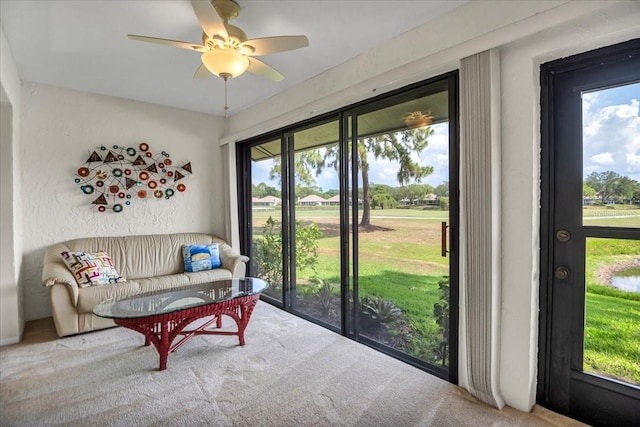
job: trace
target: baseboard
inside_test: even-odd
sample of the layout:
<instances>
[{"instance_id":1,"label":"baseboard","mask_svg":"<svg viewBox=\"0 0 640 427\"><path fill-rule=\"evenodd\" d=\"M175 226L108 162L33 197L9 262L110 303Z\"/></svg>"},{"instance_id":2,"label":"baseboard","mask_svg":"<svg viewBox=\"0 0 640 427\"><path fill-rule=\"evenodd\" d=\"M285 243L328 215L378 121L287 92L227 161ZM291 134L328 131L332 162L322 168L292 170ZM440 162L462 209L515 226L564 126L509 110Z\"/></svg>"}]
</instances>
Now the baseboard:
<instances>
[{"instance_id":1,"label":"baseboard","mask_svg":"<svg viewBox=\"0 0 640 427\"><path fill-rule=\"evenodd\" d=\"M10 338L0 339L0 346L10 345L19 343L20 341L20 337L12 337Z\"/></svg>"}]
</instances>

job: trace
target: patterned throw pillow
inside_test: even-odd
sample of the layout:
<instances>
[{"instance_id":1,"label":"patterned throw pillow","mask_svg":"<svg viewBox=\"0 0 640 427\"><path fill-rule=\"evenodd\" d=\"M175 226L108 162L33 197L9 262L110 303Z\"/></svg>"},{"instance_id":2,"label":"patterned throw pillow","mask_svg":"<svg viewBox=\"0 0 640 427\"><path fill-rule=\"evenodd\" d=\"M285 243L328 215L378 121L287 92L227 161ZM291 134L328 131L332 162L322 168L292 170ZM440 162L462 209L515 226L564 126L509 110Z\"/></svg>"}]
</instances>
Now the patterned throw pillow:
<instances>
[{"instance_id":1,"label":"patterned throw pillow","mask_svg":"<svg viewBox=\"0 0 640 427\"><path fill-rule=\"evenodd\" d=\"M111 257L105 252L90 253L84 252L75 252L63 251L61 254L69 270L73 273L78 284L82 288L92 286L102 286L127 281L115 270Z\"/></svg>"},{"instance_id":2,"label":"patterned throw pillow","mask_svg":"<svg viewBox=\"0 0 640 427\"><path fill-rule=\"evenodd\" d=\"M184 263L184 272L194 272L219 268L221 264L219 253L219 247L217 243L209 245L184 245L182 248Z\"/></svg>"}]
</instances>

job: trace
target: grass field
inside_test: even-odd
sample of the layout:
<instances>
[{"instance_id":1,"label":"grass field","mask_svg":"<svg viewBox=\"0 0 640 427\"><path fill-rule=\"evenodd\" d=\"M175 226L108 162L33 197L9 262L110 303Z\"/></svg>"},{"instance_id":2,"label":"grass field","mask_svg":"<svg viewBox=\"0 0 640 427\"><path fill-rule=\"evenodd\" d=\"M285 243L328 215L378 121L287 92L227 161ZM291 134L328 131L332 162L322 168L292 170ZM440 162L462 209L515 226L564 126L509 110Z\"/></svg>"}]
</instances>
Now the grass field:
<instances>
[{"instance_id":1,"label":"grass field","mask_svg":"<svg viewBox=\"0 0 640 427\"><path fill-rule=\"evenodd\" d=\"M449 259L441 256L441 221L448 220L448 211L406 209L372 210L372 229L359 231L359 295L377 296L392 301L402 312L411 329L407 347L402 350L428 361L436 363L431 351L441 339L433 313L433 305L439 301L438 281L448 274ZM626 241L607 239L588 239L587 276L585 347L585 370L601 373L640 384L640 294L621 291L608 286L602 272L640 256L640 241ZM339 215L337 208L305 208L296 210L296 218L304 223L316 223L324 235L318 241L319 263L315 272L297 272L301 281L315 275L333 283L335 290L339 289L340 269ZM635 226L640 224L640 218L631 210L626 215L614 215L585 220L585 224L600 222L612 226ZM254 231L258 232L260 227L272 212L255 212L254 217ZM589 218L596 210L585 211L585 218Z\"/></svg>"},{"instance_id":2,"label":"grass field","mask_svg":"<svg viewBox=\"0 0 640 427\"><path fill-rule=\"evenodd\" d=\"M586 281L587 291L586 295L585 328L583 370L624 380L631 383L640 384L640 292L623 292L607 285L612 272L620 268L634 264L640 257L640 241L635 241L618 239L588 238L587 243L586 272Z\"/></svg>"}]
</instances>

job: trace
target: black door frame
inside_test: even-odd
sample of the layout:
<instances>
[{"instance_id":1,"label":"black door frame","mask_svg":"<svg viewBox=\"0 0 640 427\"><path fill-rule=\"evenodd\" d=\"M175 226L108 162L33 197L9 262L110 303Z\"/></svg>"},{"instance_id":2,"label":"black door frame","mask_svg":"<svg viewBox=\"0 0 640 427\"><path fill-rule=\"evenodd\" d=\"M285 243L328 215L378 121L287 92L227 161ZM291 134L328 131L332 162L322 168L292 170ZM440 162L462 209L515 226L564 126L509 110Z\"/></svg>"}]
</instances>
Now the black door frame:
<instances>
[{"instance_id":1,"label":"black door frame","mask_svg":"<svg viewBox=\"0 0 640 427\"><path fill-rule=\"evenodd\" d=\"M580 112L555 109L554 97L558 94L558 83L564 78L572 78L573 73L587 73L604 66L624 68L625 62L640 55L640 38L626 42L543 64L541 68L541 166L540 261L538 368L537 403L556 411L587 422L606 425L620 421L603 414L588 416L583 412L592 406L606 404L595 397L595 390L604 389L616 393L619 399L613 399L607 404L620 404L619 414L627 419L640 419L640 412L624 386L613 381L603 387L599 378L583 378L573 384L577 389L570 391L570 383L579 376L571 373L572 366L582 362L582 352L575 350L583 344L576 341L583 336L567 328L560 337L553 335L552 324L554 297L553 285L556 256L554 252L556 226L555 221L556 215L554 201L557 195L556 183L572 178L570 171L556 171L556 156L576 155L576 153L558 152L558 142L567 135L559 135L555 123L567 120L581 120ZM587 231L571 238L571 250L584 254L584 237L613 236L617 233L613 228L601 227L582 227ZM572 310L556 311L555 322L569 324L574 317L583 316L584 306L577 304ZM599 81L600 87L614 86L630 79L628 75ZM572 342L571 349L559 351L559 341L568 340ZM571 395L577 393L587 396L581 403L572 402ZM584 292L575 288L563 290L568 293ZM573 274L584 274L584 265ZM579 190L572 193L581 194ZM567 203L577 203L573 200Z\"/></svg>"}]
</instances>

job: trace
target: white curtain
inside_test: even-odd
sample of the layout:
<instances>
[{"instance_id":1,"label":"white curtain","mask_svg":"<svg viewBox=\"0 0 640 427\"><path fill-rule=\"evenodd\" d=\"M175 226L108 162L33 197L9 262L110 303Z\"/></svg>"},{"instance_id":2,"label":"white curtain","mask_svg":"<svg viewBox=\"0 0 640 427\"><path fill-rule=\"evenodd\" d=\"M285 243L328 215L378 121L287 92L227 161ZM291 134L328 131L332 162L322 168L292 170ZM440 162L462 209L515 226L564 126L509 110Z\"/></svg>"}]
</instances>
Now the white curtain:
<instances>
[{"instance_id":1,"label":"white curtain","mask_svg":"<svg viewBox=\"0 0 640 427\"><path fill-rule=\"evenodd\" d=\"M461 284L461 337L463 353L461 360L465 364L460 375L467 375L460 383L481 401L501 409L505 404L499 392L499 367L500 273L500 187L499 74L499 56L497 51L486 51L461 60L460 74L461 178Z\"/></svg>"}]
</instances>

